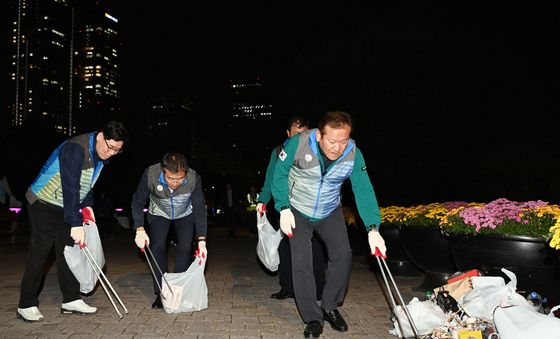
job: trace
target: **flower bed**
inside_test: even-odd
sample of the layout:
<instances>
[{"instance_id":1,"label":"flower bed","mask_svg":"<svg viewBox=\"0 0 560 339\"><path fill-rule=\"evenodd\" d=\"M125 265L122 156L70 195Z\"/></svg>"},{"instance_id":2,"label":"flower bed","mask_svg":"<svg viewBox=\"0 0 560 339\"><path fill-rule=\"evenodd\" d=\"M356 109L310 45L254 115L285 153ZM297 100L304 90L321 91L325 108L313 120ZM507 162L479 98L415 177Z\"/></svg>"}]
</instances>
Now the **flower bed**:
<instances>
[{"instance_id":1,"label":"flower bed","mask_svg":"<svg viewBox=\"0 0 560 339\"><path fill-rule=\"evenodd\" d=\"M514 202L504 198L500 198L489 203L470 203L459 201L407 207L392 206L381 208L382 223L397 225L401 227L426 228L439 228L448 234L505 234L535 237L542 237L547 240L552 248L560 249L560 207L543 201Z\"/></svg>"}]
</instances>

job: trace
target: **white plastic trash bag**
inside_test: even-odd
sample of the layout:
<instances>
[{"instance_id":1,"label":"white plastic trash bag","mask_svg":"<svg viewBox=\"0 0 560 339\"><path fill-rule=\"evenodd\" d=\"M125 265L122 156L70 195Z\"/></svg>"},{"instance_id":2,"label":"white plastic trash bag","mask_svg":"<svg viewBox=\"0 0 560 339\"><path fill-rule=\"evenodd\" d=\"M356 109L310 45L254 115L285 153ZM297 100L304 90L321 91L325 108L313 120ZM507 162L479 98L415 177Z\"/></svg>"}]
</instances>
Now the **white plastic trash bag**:
<instances>
[{"instance_id":1,"label":"white plastic trash bag","mask_svg":"<svg viewBox=\"0 0 560 339\"><path fill-rule=\"evenodd\" d=\"M257 254L260 260L267 269L274 272L278 269L279 262L280 260L278 250L279 244L283 237L283 235L280 229L276 231L274 229L268 220L267 221L266 213L262 213L262 217L257 211L258 242L256 249Z\"/></svg>"},{"instance_id":2,"label":"white plastic trash bag","mask_svg":"<svg viewBox=\"0 0 560 339\"><path fill-rule=\"evenodd\" d=\"M447 316L439 306L430 300L422 301L415 297L406 305L418 331L418 334L422 336L427 334L432 333L433 329L444 325L447 319ZM392 318L395 329L390 331L391 334L398 336L402 338L404 332L404 337L414 337L414 332L403 308L399 305L397 305L394 311L396 317Z\"/></svg>"},{"instance_id":3,"label":"white plastic trash bag","mask_svg":"<svg viewBox=\"0 0 560 339\"><path fill-rule=\"evenodd\" d=\"M165 279L162 279L162 289L161 293L163 306L166 313L174 313L198 311L208 308L208 291L205 279L204 272L206 262L200 258L196 258L185 272L179 273L164 273ZM166 280L171 286L172 294L167 284Z\"/></svg>"},{"instance_id":4,"label":"white plastic trash bag","mask_svg":"<svg viewBox=\"0 0 560 339\"><path fill-rule=\"evenodd\" d=\"M549 316L520 306L511 306L509 307L499 307L495 309L493 319L495 327L501 339L514 339L541 338L560 339L560 319L553 316Z\"/></svg>"},{"instance_id":5,"label":"white plastic trash bag","mask_svg":"<svg viewBox=\"0 0 560 339\"><path fill-rule=\"evenodd\" d=\"M70 269L80 284L80 293L90 293L94 288L98 280L96 272L88 261L85 255L77 243L73 246L65 246L64 252L64 256ZM101 241L96 223L90 221L84 225L85 237L85 243L99 267L103 268L105 264L104 254Z\"/></svg>"},{"instance_id":6,"label":"white plastic trash bag","mask_svg":"<svg viewBox=\"0 0 560 339\"><path fill-rule=\"evenodd\" d=\"M490 286L505 286L505 282L503 277L499 276L474 276L476 277L471 277L472 288L475 289Z\"/></svg>"},{"instance_id":7,"label":"white plastic trash bag","mask_svg":"<svg viewBox=\"0 0 560 339\"><path fill-rule=\"evenodd\" d=\"M516 292L517 277L514 273L504 268L500 270L509 277L510 281L505 286L495 285L488 285L474 289L465 294L457 303L463 308L469 316L474 317L483 318L487 320L491 320L495 307L503 307L515 305L532 310L533 306L520 294Z\"/></svg>"}]
</instances>

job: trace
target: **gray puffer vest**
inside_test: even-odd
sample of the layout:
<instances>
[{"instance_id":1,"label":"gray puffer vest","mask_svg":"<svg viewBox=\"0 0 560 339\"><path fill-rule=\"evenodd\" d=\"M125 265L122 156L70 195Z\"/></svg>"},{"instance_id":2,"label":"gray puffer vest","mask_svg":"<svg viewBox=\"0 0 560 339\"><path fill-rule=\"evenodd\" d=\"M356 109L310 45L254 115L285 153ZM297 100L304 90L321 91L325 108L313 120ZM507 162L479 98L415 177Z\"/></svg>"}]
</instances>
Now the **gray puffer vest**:
<instances>
[{"instance_id":1,"label":"gray puffer vest","mask_svg":"<svg viewBox=\"0 0 560 339\"><path fill-rule=\"evenodd\" d=\"M191 214L193 210L191 195L195 187L197 173L193 169L189 169L186 175L184 182L175 190L171 192L163 176L160 164L154 164L148 168L148 185L150 196L149 213L153 215L160 216L171 220L181 218Z\"/></svg>"}]
</instances>

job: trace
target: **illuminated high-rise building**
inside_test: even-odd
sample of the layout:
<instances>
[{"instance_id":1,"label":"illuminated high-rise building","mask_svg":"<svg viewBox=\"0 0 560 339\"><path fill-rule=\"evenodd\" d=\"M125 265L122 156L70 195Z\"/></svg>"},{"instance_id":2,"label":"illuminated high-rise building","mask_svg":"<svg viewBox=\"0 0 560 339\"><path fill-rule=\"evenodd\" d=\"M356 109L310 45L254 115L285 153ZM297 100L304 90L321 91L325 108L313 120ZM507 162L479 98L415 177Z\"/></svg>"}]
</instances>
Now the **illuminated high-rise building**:
<instances>
[{"instance_id":1,"label":"illuminated high-rise building","mask_svg":"<svg viewBox=\"0 0 560 339\"><path fill-rule=\"evenodd\" d=\"M69 93L72 80L71 64L72 54L72 10L67 1L36 1L18 0L13 3L12 10L12 37L10 51L12 56L10 68L11 86L9 106L10 110L10 122L12 126L33 126L38 128L53 129L64 134L72 134L72 123L70 119L71 104Z\"/></svg>"},{"instance_id":2,"label":"illuminated high-rise building","mask_svg":"<svg viewBox=\"0 0 560 339\"><path fill-rule=\"evenodd\" d=\"M271 89L261 77L245 80L233 80L229 82L231 97L231 111L226 132L229 140L227 147L229 151L228 156L233 157L227 165L236 177L244 179L253 184L262 182L263 171L270 156L270 152L265 146L274 147L282 137L283 125L278 120L278 113L273 110Z\"/></svg>"},{"instance_id":3,"label":"illuminated high-rise building","mask_svg":"<svg viewBox=\"0 0 560 339\"><path fill-rule=\"evenodd\" d=\"M149 113L149 118L148 125L149 129L154 130L161 128L165 129L166 128L175 126L182 127L188 124L193 118L193 102L187 98L174 95L166 97L160 97L152 100L151 109Z\"/></svg>"},{"instance_id":4,"label":"illuminated high-rise building","mask_svg":"<svg viewBox=\"0 0 560 339\"><path fill-rule=\"evenodd\" d=\"M232 122L240 123L254 121L264 121L272 119L272 104L271 106L268 93L261 78L257 77L248 81L230 81L230 85L232 96Z\"/></svg>"},{"instance_id":5,"label":"illuminated high-rise building","mask_svg":"<svg viewBox=\"0 0 560 339\"><path fill-rule=\"evenodd\" d=\"M262 78L257 77L243 81L238 81L230 80L229 84L230 88L232 104L231 114L229 118L229 131L232 142L231 146L234 152L245 149L253 144L256 137L258 137L262 134L266 135L270 135L270 129L273 119L272 106L269 92Z\"/></svg>"},{"instance_id":6,"label":"illuminated high-rise building","mask_svg":"<svg viewBox=\"0 0 560 339\"><path fill-rule=\"evenodd\" d=\"M172 94L172 95L154 98L151 99L151 107L148 113L147 130L148 135L151 141L150 146L155 146L159 153L161 149L173 149L178 150L192 156L191 150L197 130L198 124L193 112L193 102L189 99L183 96Z\"/></svg>"},{"instance_id":7,"label":"illuminated high-rise building","mask_svg":"<svg viewBox=\"0 0 560 339\"><path fill-rule=\"evenodd\" d=\"M110 120L119 120L121 111L120 102L120 82L119 61L120 41L118 35L118 18L100 1L84 1L77 9L78 17L77 21L78 31L75 41L77 45L75 49L76 63L74 67L76 78L75 94L71 97L76 101L75 120L80 130L85 131L103 125Z\"/></svg>"},{"instance_id":8,"label":"illuminated high-rise building","mask_svg":"<svg viewBox=\"0 0 560 339\"><path fill-rule=\"evenodd\" d=\"M11 62L10 66L9 117L10 125L18 127L30 127L40 130L68 135L97 127L110 116L119 109L118 41L117 36L117 19L106 9L101 9L99 1L43 0L38 1L14 0L11 4L11 28L12 37L10 46Z\"/></svg>"}]
</instances>

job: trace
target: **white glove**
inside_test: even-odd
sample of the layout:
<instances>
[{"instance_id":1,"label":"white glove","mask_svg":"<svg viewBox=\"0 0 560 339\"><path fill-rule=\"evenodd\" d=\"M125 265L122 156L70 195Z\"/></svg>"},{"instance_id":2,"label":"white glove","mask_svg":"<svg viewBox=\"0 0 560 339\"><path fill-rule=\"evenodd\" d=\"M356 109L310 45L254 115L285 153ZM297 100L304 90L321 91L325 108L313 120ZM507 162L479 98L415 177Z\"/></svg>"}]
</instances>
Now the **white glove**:
<instances>
[{"instance_id":1,"label":"white glove","mask_svg":"<svg viewBox=\"0 0 560 339\"><path fill-rule=\"evenodd\" d=\"M384 258L386 258L386 249L385 242L383 238L380 234L377 229L373 228L372 229L368 234L368 240L370 247L371 251L371 255L375 255L376 249L377 247Z\"/></svg>"},{"instance_id":2,"label":"white glove","mask_svg":"<svg viewBox=\"0 0 560 339\"><path fill-rule=\"evenodd\" d=\"M287 209L283 209L280 213L280 227L283 233L287 235L289 237L293 237L293 234L292 229L296 228L294 215L293 215L292 211L288 208Z\"/></svg>"},{"instance_id":3,"label":"white glove","mask_svg":"<svg viewBox=\"0 0 560 339\"><path fill-rule=\"evenodd\" d=\"M143 249L147 244L149 247L150 241L150 240L148 236L144 230L137 230L136 232L135 241L136 245L141 249Z\"/></svg>"},{"instance_id":4,"label":"white glove","mask_svg":"<svg viewBox=\"0 0 560 339\"><path fill-rule=\"evenodd\" d=\"M85 234L84 227L82 226L78 226L74 227L71 227L71 232L70 234L75 243L81 245L79 246L83 246L85 243Z\"/></svg>"},{"instance_id":5,"label":"white glove","mask_svg":"<svg viewBox=\"0 0 560 339\"><path fill-rule=\"evenodd\" d=\"M203 262L205 262L207 258L207 254L206 241L202 240L200 241L198 241L198 246L197 257L201 258L201 260L200 264Z\"/></svg>"},{"instance_id":6,"label":"white glove","mask_svg":"<svg viewBox=\"0 0 560 339\"><path fill-rule=\"evenodd\" d=\"M256 207L257 212L262 216L263 213L266 212L266 205L261 202L259 202Z\"/></svg>"}]
</instances>

